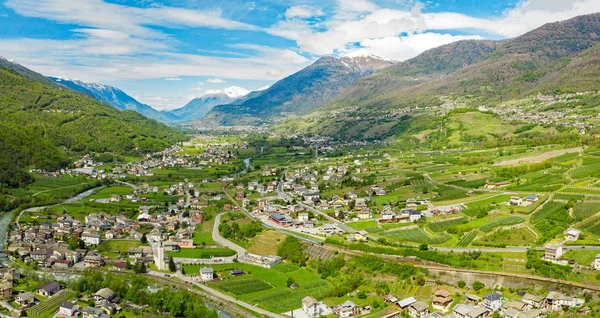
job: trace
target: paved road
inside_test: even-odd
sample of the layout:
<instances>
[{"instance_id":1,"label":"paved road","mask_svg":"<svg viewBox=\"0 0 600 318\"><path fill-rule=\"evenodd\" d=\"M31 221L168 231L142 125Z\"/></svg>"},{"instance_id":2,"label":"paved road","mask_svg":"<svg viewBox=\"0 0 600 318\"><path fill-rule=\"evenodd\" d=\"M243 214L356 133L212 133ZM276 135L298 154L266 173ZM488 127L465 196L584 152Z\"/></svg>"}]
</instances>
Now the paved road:
<instances>
[{"instance_id":1,"label":"paved road","mask_svg":"<svg viewBox=\"0 0 600 318\"><path fill-rule=\"evenodd\" d=\"M531 247L517 247L495 248L488 248L484 247L480 248L456 248L434 247L429 247L430 249L435 250L446 252L470 252L474 251L489 252L527 252ZM600 250L600 246L573 246L563 245L563 250ZM535 247L534 249L539 251L543 251L545 247Z\"/></svg>"},{"instance_id":2,"label":"paved road","mask_svg":"<svg viewBox=\"0 0 600 318\"><path fill-rule=\"evenodd\" d=\"M115 182L121 184L131 187L135 190L139 189L138 188L137 186L131 183L126 182L122 181L115 180Z\"/></svg>"},{"instance_id":3,"label":"paved road","mask_svg":"<svg viewBox=\"0 0 600 318\"><path fill-rule=\"evenodd\" d=\"M226 294L220 292L203 284L198 283L193 281L188 277L182 275L180 271L176 271L178 272L170 275L176 277L186 282L197 286L206 292L216 297L228 302L233 303L239 306L246 308L255 312L269 317L277 318L281 318L286 317L266 310L265 310L242 301L236 299ZM160 277L164 277L164 273L149 271L148 274Z\"/></svg>"},{"instance_id":4,"label":"paved road","mask_svg":"<svg viewBox=\"0 0 600 318\"><path fill-rule=\"evenodd\" d=\"M219 232L219 227L221 220L222 215L226 214L226 212L217 215L214 222L212 234L212 239L216 242L233 250L237 252L238 259L246 255L246 250L242 247L222 237Z\"/></svg>"}]
</instances>

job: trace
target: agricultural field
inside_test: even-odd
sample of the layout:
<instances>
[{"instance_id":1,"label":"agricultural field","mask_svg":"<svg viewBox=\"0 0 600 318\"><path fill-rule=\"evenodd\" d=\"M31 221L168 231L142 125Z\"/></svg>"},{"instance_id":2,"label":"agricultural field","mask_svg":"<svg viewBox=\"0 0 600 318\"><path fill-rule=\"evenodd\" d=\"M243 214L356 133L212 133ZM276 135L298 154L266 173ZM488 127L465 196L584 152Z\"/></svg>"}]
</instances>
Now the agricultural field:
<instances>
[{"instance_id":1,"label":"agricultural field","mask_svg":"<svg viewBox=\"0 0 600 318\"><path fill-rule=\"evenodd\" d=\"M465 222L465 218L461 217L459 218L447 219L447 220L432 222L427 224L427 225L431 231L436 232L441 232L445 231L449 227L461 224Z\"/></svg>"},{"instance_id":2,"label":"agricultural field","mask_svg":"<svg viewBox=\"0 0 600 318\"><path fill-rule=\"evenodd\" d=\"M403 229L391 230L379 233L381 235L389 239L410 242L418 243L435 244L441 244L447 242L451 237L447 234L443 234L436 236L430 236L424 231L420 228L412 228L408 229Z\"/></svg>"},{"instance_id":3,"label":"agricultural field","mask_svg":"<svg viewBox=\"0 0 600 318\"><path fill-rule=\"evenodd\" d=\"M600 202L577 202L574 206L573 211L574 217L577 219L584 219L590 216L597 214L600 210Z\"/></svg>"},{"instance_id":4,"label":"agricultural field","mask_svg":"<svg viewBox=\"0 0 600 318\"><path fill-rule=\"evenodd\" d=\"M208 284L210 286L231 294L239 299L277 313L281 313L301 307L301 299L307 296L312 296L316 298L322 298L323 295L332 288L331 284L317 275L308 270L282 263L269 270L261 267L241 263L233 265L217 265L213 266L218 275L226 278L225 280ZM233 267L244 270L245 275L238 277L229 277L228 273ZM298 284L299 288L295 289L291 289L286 285L290 277ZM237 286L241 290L233 291Z\"/></svg>"},{"instance_id":5,"label":"agricultural field","mask_svg":"<svg viewBox=\"0 0 600 318\"><path fill-rule=\"evenodd\" d=\"M248 253L250 253L263 256L276 255L277 248L281 242L285 239L285 235L273 230L268 230L261 233L254 239L251 245L248 249Z\"/></svg>"},{"instance_id":6,"label":"agricultural field","mask_svg":"<svg viewBox=\"0 0 600 318\"><path fill-rule=\"evenodd\" d=\"M26 311L29 317L52 317L54 313L58 310L61 302L71 300L78 294L72 290L66 289L61 291L55 295L47 299L32 307Z\"/></svg>"},{"instance_id":7,"label":"agricultural field","mask_svg":"<svg viewBox=\"0 0 600 318\"><path fill-rule=\"evenodd\" d=\"M564 231L574 221L569 215L567 204L552 201L545 204L544 207L537 212L532 217L530 222L534 224L534 228L541 236L538 242L541 243L548 241Z\"/></svg>"},{"instance_id":8,"label":"agricultural field","mask_svg":"<svg viewBox=\"0 0 600 318\"><path fill-rule=\"evenodd\" d=\"M475 230L471 230L471 231L464 233L460 238L457 244L455 245L458 247L467 247L473 240L476 236L477 235L477 231Z\"/></svg>"},{"instance_id":9,"label":"agricultural field","mask_svg":"<svg viewBox=\"0 0 600 318\"><path fill-rule=\"evenodd\" d=\"M595 217L586 221L580 225L579 226L580 229L591 234L598 236L600 236L600 217Z\"/></svg>"},{"instance_id":10,"label":"agricultural field","mask_svg":"<svg viewBox=\"0 0 600 318\"><path fill-rule=\"evenodd\" d=\"M167 252L168 256L179 258L186 258L207 259L213 257L225 257L232 256L236 254L233 250L226 248L195 248L193 249L182 249L179 251L171 251Z\"/></svg>"},{"instance_id":11,"label":"agricultural field","mask_svg":"<svg viewBox=\"0 0 600 318\"><path fill-rule=\"evenodd\" d=\"M269 284L262 279L254 278L246 278L248 279L230 280L224 281L216 283L216 287L225 291L232 293L236 295L243 295L270 289L274 287Z\"/></svg>"},{"instance_id":12,"label":"agricultural field","mask_svg":"<svg viewBox=\"0 0 600 318\"><path fill-rule=\"evenodd\" d=\"M485 232L490 232L494 229L498 227L507 226L518 224L523 222L524 221L523 217L517 216L506 216L504 217L500 217L486 223L480 227L481 230Z\"/></svg>"},{"instance_id":13,"label":"agricultural field","mask_svg":"<svg viewBox=\"0 0 600 318\"><path fill-rule=\"evenodd\" d=\"M584 266L590 266L590 265L598 254L598 251L594 251L590 250L591 251L579 250L568 250L563 256L563 258L567 259L571 262Z\"/></svg>"},{"instance_id":14,"label":"agricultural field","mask_svg":"<svg viewBox=\"0 0 600 318\"><path fill-rule=\"evenodd\" d=\"M357 230L365 230L368 228L378 227L377 226L377 221L373 220L369 220L365 221L360 221L352 222L348 222L347 225Z\"/></svg>"},{"instance_id":15,"label":"agricultural field","mask_svg":"<svg viewBox=\"0 0 600 318\"><path fill-rule=\"evenodd\" d=\"M513 246L531 245L535 241L537 237L530 230L525 227L521 227L513 229L502 229L486 235L476 240L472 245L479 246L479 245L486 246L496 246L500 245Z\"/></svg>"},{"instance_id":16,"label":"agricultural field","mask_svg":"<svg viewBox=\"0 0 600 318\"><path fill-rule=\"evenodd\" d=\"M600 177L600 161L597 160L590 162L586 165L584 161L584 165L580 167L574 169L570 171L570 174L573 178L578 179L590 177Z\"/></svg>"}]
</instances>

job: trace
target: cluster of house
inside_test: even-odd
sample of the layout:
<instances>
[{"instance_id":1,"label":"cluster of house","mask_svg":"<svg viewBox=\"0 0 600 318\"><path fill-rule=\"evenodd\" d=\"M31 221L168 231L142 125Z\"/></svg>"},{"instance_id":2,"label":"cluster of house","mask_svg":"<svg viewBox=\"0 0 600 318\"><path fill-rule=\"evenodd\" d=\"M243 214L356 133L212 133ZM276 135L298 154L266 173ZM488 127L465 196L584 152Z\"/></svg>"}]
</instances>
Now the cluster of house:
<instances>
[{"instance_id":1,"label":"cluster of house","mask_svg":"<svg viewBox=\"0 0 600 318\"><path fill-rule=\"evenodd\" d=\"M111 315L121 310L119 305L120 299L116 296L112 290L108 288L104 288L97 291L93 296L94 306L86 306L82 308L70 301L61 301L59 307L56 317L77 317L81 316L85 318L110 318ZM63 289L61 285L55 281L50 281L37 287L34 292L22 292L13 294L11 289L3 289L1 296L3 301L12 300L20 307L16 313L17 318L22 315L23 311L37 304L41 301L52 297L60 293Z\"/></svg>"},{"instance_id":2,"label":"cluster of house","mask_svg":"<svg viewBox=\"0 0 600 318\"><path fill-rule=\"evenodd\" d=\"M463 296L461 303L453 304L456 300L450 292L444 289L440 289L435 291L430 305L423 301L419 301L412 297L400 300L394 295L383 296L383 302L394 304L398 311L390 316L397 316L402 312L406 312L410 317L420 318L488 318L497 313L503 318L540 318L545 317L547 312L555 312L580 307L584 304L584 300L552 291L545 297L527 293L520 293L521 300L507 300L500 292L492 292L482 298L467 294ZM336 307L330 307L312 297L305 297L302 301L302 309L308 317L317 317L334 313L343 318L355 316L370 310L370 306L361 307L349 300ZM580 312L586 312L590 308L580 308ZM430 311L430 307L443 313Z\"/></svg>"},{"instance_id":3,"label":"cluster of house","mask_svg":"<svg viewBox=\"0 0 600 318\"><path fill-rule=\"evenodd\" d=\"M85 216L84 222L75 219L69 215L64 215L56 218L56 222L43 222L38 225L23 225L12 230L8 236L9 246L8 250L11 254L27 263L34 262L44 267L68 268L83 260L85 267L100 267L104 265L103 257L94 252L83 249L72 250L65 242L72 237L77 237L87 246L99 246L102 240L121 239L130 239L139 241L143 238L142 229L152 229L146 236L149 243L162 241L166 251L176 251L182 248L193 248L194 244L192 238L195 224L202 222L202 212L198 210L189 210L189 217L183 217L183 211L178 205L171 206L168 210L156 215L149 214L154 207L146 206L139 207L139 215L135 221L123 216L115 216L102 213L92 213ZM141 247L130 251L128 256L152 263L152 250L148 247Z\"/></svg>"},{"instance_id":4,"label":"cluster of house","mask_svg":"<svg viewBox=\"0 0 600 318\"><path fill-rule=\"evenodd\" d=\"M541 111L528 112L516 107L500 107L496 108L492 108L491 111L498 115L502 119L508 121L519 121L531 123L535 123L549 125L559 125L577 128L583 135L586 129L592 128L594 126L589 121L595 117L588 115L583 115L569 114L570 111L566 109L562 110L539 112Z\"/></svg>"},{"instance_id":5,"label":"cluster of house","mask_svg":"<svg viewBox=\"0 0 600 318\"><path fill-rule=\"evenodd\" d=\"M539 200L538 196L534 194L531 194L524 198L519 196L511 196L510 200L508 202L509 205L514 206L526 206L531 204Z\"/></svg>"}]
</instances>

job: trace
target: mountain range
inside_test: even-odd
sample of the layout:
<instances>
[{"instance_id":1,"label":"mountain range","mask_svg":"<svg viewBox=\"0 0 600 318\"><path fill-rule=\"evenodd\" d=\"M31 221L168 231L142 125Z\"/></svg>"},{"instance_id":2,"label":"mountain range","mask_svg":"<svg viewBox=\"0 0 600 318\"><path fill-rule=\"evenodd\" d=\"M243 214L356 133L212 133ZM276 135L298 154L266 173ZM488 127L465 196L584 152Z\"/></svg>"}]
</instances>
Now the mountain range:
<instances>
[{"instance_id":1,"label":"mountain range","mask_svg":"<svg viewBox=\"0 0 600 318\"><path fill-rule=\"evenodd\" d=\"M330 56L322 57L311 65L277 82L268 88L252 92L236 87L211 91L180 108L169 111L159 111L139 102L119 89L104 85L57 78L49 78L1 58L0 65L53 89L69 89L92 97L119 110L133 110L153 119L165 122L192 121L198 127L272 124L278 131L328 135L346 139L364 138L377 139L398 136L409 130L414 131L420 113L411 110L459 104L468 107L483 105L492 107L504 102L538 94L550 94L596 90L599 85L598 72L598 55L600 39L600 14L590 14L559 22L548 24L515 38L500 41L482 40L465 40L434 48L404 62L396 62L372 55L357 54L338 58Z\"/></svg>"},{"instance_id":2,"label":"mountain range","mask_svg":"<svg viewBox=\"0 0 600 318\"><path fill-rule=\"evenodd\" d=\"M190 101L183 107L167 111L165 110L159 111L146 104L141 103L118 88L98 83L88 83L77 80L53 77L48 77L53 83L57 84L61 87L70 89L77 92L89 95L106 104L120 110L131 110L139 113L148 118L167 123L196 120L203 117L214 107L218 105L225 105L239 101L243 101L251 92L243 88L233 86L228 88L216 90L208 90L201 96Z\"/></svg>"},{"instance_id":3,"label":"mountain range","mask_svg":"<svg viewBox=\"0 0 600 318\"><path fill-rule=\"evenodd\" d=\"M435 130L421 122L419 117L423 109L445 105L462 105L468 108L483 105L490 107L509 101L539 94L554 94L595 90L599 87L600 79L598 52L600 48L600 14L590 14L555 23L550 23L516 38L499 41L475 40L457 42L427 51L412 59L394 65L356 81L347 89L329 103L302 117L288 119L278 126L279 131L321 134L346 139L366 138L377 139L397 136L411 130L411 138L417 136L416 131ZM415 130L416 124L421 125L421 130Z\"/></svg>"},{"instance_id":4,"label":"mountain range","mask_svg":"<svg viewBox=\"0 0 600 318\"><path fill-rule=\"evenodd\" d=\"M395 63L373 55L359 55L340 58L329 56L321 58L311 65L277 82L257 96L236 104L216 106L196 124L203 127L237 125L254 125L268 123L291 116L305 115L329 102L358 79L395 64Z\"/></svg>"},{"instance_id":5,"label":"mountain range","mask_svg":"<svg viewBox=\"0 0 600 318\"><path fill-rule=\"evenodd\" d=\"M87 94L97 99L97 100L120 110L131 110L141 114L148 118L164 122L169 122L178 120L178 117L166 111L158 111L148 105L141 103L121 90L111 86L95 83L87 83L77 80L63 78L49 77L49 79L56 83L75 91L78 92Z\"/></svg>"},{"instance_id":6,"label":"mountain range","mask_svg":"<svg viewBox=\"0 0 600 318\"><path fill-rule=\"evenodd\" d=\"M183 107L171 111L169 112L181 120L193 120L202 118L214 107L218 105L225 105L234 103L251 93L251 92L243 88L233 86L231 87L219 90L208 90L200 97L196 98L189 102Z\"/></svg>"}]
</instances>

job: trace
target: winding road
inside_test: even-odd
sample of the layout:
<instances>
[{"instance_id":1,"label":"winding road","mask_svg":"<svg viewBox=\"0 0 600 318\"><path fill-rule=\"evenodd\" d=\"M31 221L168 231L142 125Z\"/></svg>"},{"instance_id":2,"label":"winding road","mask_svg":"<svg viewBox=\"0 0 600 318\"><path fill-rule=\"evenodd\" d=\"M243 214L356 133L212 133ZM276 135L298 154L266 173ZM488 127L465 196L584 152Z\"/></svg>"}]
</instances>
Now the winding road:
<instances>
[{"instance_id":1,"label":"winding road","mask_svg":"<svg viewBox=\"0 0 600 318\"><path fill-rule=\"evenodd\" d=\"M212 235L212 239L216 242L233 250L236 251L238 259L246 255L246 250L242 247L222 237L219 232L219 227L221 220L222 215L228 213L226 212L216 215L213 227Z\"/></svg>"}]
</instances>

